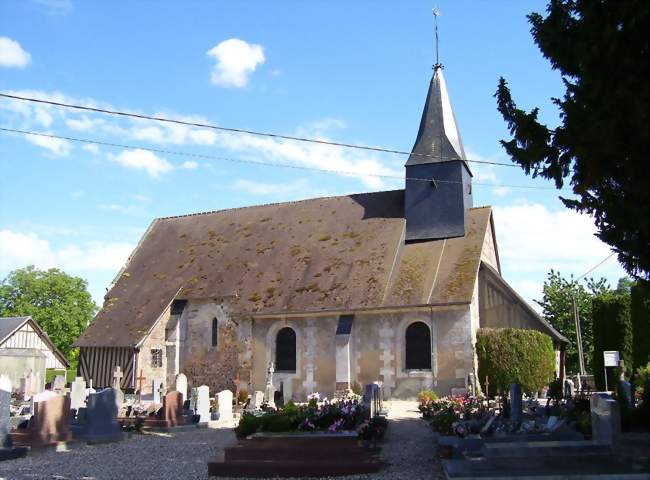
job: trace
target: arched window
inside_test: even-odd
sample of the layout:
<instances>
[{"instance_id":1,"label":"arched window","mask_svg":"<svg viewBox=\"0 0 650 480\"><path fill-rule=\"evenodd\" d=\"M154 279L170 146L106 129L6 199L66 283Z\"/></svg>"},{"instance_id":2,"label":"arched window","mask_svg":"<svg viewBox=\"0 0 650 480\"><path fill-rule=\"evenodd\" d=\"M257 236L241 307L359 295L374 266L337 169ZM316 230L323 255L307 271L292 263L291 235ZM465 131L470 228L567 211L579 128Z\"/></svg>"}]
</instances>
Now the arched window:
<instances>
[{"instance_id":1,"label":"arched window","mask_svg":"<svg viewBox=\"0 0 650 480\"><path fill-rule=\"evenodd\" d=\"M276 340L275 369L279 371L296 371L296 334L294 330L288 327L284 327L277 332Z\"/></svg>"},{"instance_id":2,"label":"arched window","mask_svg":"<svg viewBox=\"0 0 650 480\"><path fill-rule=\"evenodd\" d=\"M406 348L405 369L418 369L420 370L431 369L431 336L429 327L424 322L414 322L406 328L405 338Z\"/></svg>"},{"instance_id":3,"label":"arched window","mask_svg":"<svg viewBox=\"0 0 650 480\"><path fill-rule=\"evenodd\" d=\"M218 320L217 318L213 318L212 323L212 347L217 347L218 345Z\"/></svg>"}]
</instances>

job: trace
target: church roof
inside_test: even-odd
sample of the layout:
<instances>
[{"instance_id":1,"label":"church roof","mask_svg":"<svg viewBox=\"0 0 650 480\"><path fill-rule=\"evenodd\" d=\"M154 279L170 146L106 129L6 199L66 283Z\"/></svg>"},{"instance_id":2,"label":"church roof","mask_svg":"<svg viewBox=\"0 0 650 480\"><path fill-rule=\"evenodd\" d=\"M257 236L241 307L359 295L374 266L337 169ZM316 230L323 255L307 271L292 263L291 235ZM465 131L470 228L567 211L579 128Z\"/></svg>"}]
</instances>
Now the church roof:
<instances>
[{"instance_id":1,"label":"church roof","mask_svg":"<svg viewBox=\"0 0 650 480\"><path fill-rule=\"evenodd\" d=\"M405 244L404 190L395 190L363 194L340 196L225 210L193 215L155 219L105 298L105 303L93 322L76 342L77 346L134 346L149 332L159 317L174 299L227 299L236 315L281 315L295 313L342 312L426 305L465 304L470 303L479 266L483 242L490 221L491 209L487 207L470 209L468 213L466 235L458 238Z\"/></svg>"},{"instance_id":2,"label":"church roof","mask_svg":"<svg viewBox=\"0 0 650 480\"><path fill-rule=\"evenodd\" d=\"M465 160L466 158L460 134L447 90L441 66L436 66L430 84L416 140L406 166L443 162L455 160Z\"/></svg>"}]
</instances>

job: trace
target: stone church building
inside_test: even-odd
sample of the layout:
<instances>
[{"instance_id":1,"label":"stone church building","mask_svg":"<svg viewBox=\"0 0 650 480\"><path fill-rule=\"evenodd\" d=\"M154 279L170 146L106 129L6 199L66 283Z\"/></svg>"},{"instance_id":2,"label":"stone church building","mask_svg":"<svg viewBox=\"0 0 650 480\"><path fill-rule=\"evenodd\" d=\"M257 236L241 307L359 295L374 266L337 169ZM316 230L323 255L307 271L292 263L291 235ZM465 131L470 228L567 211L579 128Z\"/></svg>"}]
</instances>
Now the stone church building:
<instances>
[{"instance_id":1,"label":"stone church building","mask_svg":"<svg viewBox=\"0 0 650 480\"><path fill-rule=\"evenodd\" d=\"M264 390L271 361L275 364L274 384L288 398L301 400L314 391L330 397L336 391L382 380L386 397L411 398L425 388L444 394L467 385L469 374L478 370L474 348L478 327L511 327L537 329L551 336L558 351L567 341L542 318L503 280L491 207L473 207L472 178L449 99L441 67L436 67L431 81L416 141L407 163L405 189L265 205L155 219L113 283L96 318L78 340L81 374L97 386L111 385L114 366L122 367L122 388L134 388L141 371L149 386L155 377L172 386L175 375L183 371L193 385L207 384L213 389L233 388L236 377L247 391Z\"/></svg>"}]
</instances>

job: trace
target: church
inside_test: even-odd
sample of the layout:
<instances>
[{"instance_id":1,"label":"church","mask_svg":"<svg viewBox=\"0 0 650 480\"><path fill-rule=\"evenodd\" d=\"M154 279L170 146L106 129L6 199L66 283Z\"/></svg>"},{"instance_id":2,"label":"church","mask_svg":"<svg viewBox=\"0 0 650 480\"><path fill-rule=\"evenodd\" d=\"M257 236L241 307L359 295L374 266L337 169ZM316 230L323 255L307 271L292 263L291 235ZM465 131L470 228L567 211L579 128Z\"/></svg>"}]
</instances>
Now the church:
<instances>
[{"instance_id":1,"label":"church","mask_svg":"<svg viewBox=\"0 0 650 480\"><path fill-rule=\"evenodd\" d=\"M138 379L146 378L144 393L151 389L151 380L160 379L171 388L178 373L185 373L191 386L208 385L212 391L228 389L265 390L269 365L274 364L273 384L287 398L303 401L313 391L326 396L381 380L386 398L413 398L420 390L431 389L442 395L462 392L478 371L474 347L479 327L536 329L552 337L560 364L567 341L512 289L502 276L493 215L490 206L473 207L472 178L440 65L435 65L414 147L405 165L405 189L246 207L155 219L111 285L99 314L75 343L80 349L80 373L97 386L110 386L116 365L125 373L121 380L123 389L136 389Z\"/></svg>"}]
</instances>

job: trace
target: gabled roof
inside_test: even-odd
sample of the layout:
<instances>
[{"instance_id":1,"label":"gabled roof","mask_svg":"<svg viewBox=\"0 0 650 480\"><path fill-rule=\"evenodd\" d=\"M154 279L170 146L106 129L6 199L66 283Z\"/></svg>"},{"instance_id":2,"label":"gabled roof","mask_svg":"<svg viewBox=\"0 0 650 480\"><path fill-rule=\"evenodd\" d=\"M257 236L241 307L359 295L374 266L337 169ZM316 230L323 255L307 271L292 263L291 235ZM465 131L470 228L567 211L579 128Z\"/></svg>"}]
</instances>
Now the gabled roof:
<instances>
[{"instance_id":1,"label":"gabled roof","mask_svg":"<svg viewBox=\"0 0 650 480\"><path fill-rule=\"evenodd\" d=\"M22 317L0 317L0 345L6 342L14 333L22 328L26 323L30 323L33 329L48 346L54 355L58 358L61 363L67 367L71 366L66 358L54 344L47 334L31 316L24 316Z\"/></svg>"},{"instance_id":2,"label":"gabled roof","mask_svg":"<svg viewBox=\"0 0 650 480\"><path fill-rule=\"evenodd\" d=\"M463 237L404 245L404 190L396 190L363 194L323 198L226 210L201 214L157 219L153 222L106 297L103 307L89 327L76 342L76 346L134 346L143 338L174 299L227 299L236 315L281 315L303 313L343 312L411 306L470 303L480 261L481 249L491 214L490 207L470 209L467 218L467 234Z\"/></svg>"},{"instance_id":3,"label":"gabled roof","mask_svg":"<svg viewBox=\"0 0 650 480\"><path fill-rule=\"evenodd\" d=\"M460 134L447 90L441 66L436 66L429 88L416 140L406 166L416 165L466 159L465 153Z\"/></svg>"}]
</instances>

